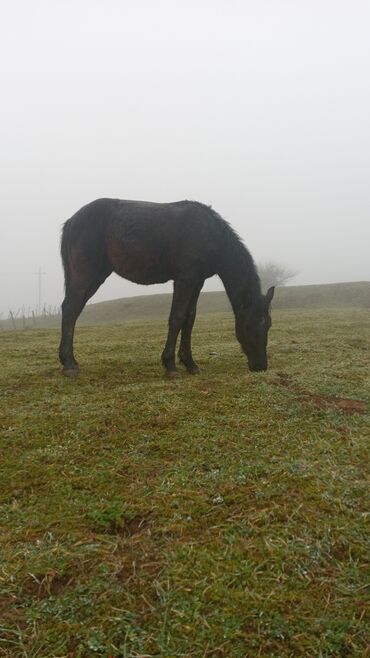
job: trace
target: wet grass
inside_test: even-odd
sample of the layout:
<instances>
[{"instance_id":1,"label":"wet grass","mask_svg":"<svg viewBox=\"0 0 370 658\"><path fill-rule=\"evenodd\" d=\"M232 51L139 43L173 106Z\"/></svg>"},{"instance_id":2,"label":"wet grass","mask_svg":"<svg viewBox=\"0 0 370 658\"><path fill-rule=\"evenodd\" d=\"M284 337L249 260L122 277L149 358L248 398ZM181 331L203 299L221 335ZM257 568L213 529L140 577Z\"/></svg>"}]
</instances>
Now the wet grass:
<instances>
[{"instance_id":1,"label":"wet grass","mask_svg":"<svg viewBox=\"0 0 370 658\"><path fill-rule=\"evenodd\" d=\"M351 309L322 312L275 311L270 343L270 368L267 373L250 375L234 337L230 314L200 318L194 335L194 352L203 372L198 378L184 374L180 381L165 381L158 361L165 333L165 322L77 329L76 350L83 368L78 381L62 378L55 356L58 331L3 332L0 336L1 365L0 584L0 656L15 658L176 656L206 658L366 656L367 652L368 521L369 381L368 311Z\"/></svg>"}]
</instances>

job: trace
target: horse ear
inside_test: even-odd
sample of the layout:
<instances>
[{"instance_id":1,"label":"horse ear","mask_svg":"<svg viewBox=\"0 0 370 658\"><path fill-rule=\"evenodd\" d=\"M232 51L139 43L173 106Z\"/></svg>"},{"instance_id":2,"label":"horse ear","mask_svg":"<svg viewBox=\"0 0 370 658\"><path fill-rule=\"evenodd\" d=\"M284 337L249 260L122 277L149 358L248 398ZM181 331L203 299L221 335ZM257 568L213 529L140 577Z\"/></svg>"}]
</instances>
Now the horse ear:
<instances>
[{"instance_id":1,"label":"horse ear","mask_svg":"<svg viewBox=\"0 0 370 658\"><path fill-rule=\"evenodd\" d=\"M268 289L268 290L265 297L268 304L269 306L274 296L275 286L273 286Z\"/></svg>"}]
</instances>

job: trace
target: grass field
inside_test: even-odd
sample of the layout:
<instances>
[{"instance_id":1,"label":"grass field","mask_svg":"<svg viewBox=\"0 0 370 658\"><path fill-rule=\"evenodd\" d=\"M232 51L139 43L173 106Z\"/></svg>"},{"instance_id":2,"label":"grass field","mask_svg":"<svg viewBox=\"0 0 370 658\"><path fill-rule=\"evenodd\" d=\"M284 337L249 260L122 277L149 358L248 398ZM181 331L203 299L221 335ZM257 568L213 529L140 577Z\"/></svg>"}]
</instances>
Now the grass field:
<instances>
[{"instance_id":1,"label":"grass field","mask_svg":"<svg viewBox=\"0 0 370 658\"><path fill-rule=\"evenodd\" d=\"M369 638L367 634L369 505L368 501L369 427L369 310L352 308L323 311L275 310L270 338L270 369L267 373L250 374L236 341L231 314L205 315L198 320L194 334L194 353L203 371L197 378L186 374L178 381L164 380L159 360L166 329L166 322L78 328L75 349L83 369L78 380L63 379L56 358L58 330L1 332L0 615L0 655L7 658L174 657L215 658L368 656Z\"/></svg>"}]
</instances>

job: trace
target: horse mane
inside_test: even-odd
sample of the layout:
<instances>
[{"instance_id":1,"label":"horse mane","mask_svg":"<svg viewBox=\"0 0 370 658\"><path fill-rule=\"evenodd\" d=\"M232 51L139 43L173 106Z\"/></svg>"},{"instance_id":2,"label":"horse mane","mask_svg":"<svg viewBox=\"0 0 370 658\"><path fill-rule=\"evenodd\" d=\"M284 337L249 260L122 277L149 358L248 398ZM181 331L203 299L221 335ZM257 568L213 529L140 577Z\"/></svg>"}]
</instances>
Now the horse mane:
<instances>
[{"instance_id":1,"label":"horse mane","mask_svg":"<svg viewBox=\"0 0 370 658\"><path fill-rule=\"evenodd\" d=\"M193 202L204 208L218 225L222 234L222 250L223 248L222 266L219 275L223 282L227 293L234 310L242 304L251 305L256 305L260 304L261 296L261 284L257 269L253 259L249 251L237 231L218 213L209 205L202 204L198 202Z\"/></svg>"}]
</instances>

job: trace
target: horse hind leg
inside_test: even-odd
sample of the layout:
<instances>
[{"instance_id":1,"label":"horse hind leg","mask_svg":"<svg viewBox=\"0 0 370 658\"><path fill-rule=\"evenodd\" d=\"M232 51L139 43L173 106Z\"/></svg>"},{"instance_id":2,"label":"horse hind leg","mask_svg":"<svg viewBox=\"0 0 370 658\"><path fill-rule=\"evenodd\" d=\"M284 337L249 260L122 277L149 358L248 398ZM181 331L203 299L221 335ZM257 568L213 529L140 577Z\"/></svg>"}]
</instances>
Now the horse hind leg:
<instances>
[{"instance_id":1,"label":"horse hind leg","mask_svg":"<svg viewBox=\"0 0 370 658\"><path fill-rule=\"evenodd\" d=\"M77 320L88 300L93 296L100 286L111 272L106 270L88 283L86 281L82 284L76 285L76 282L69 282L66 288L66 294L62 304L62 322L61 339L59 349L59 358L63 368L63 374L70 377L78 376L79 366L74 356L73 345L75 326Z\"/></svg>"}]
</instances>

